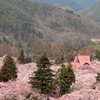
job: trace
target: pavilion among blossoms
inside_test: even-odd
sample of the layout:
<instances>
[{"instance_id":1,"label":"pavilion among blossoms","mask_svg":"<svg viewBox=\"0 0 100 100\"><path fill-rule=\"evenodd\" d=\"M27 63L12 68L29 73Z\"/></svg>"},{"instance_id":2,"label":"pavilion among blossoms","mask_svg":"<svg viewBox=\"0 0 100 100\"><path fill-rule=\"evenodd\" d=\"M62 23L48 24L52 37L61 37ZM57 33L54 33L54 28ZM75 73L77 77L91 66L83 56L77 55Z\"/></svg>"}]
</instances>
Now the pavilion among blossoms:
<instances>
[{"instance_id":1,"label":"pavilion among blossoms","mask_svg":"<svg viewBox=\"0 0 100 100\"><path fill-rule=\"evenodd\" d=\"M71 63L74 68L78 68L83 66L86 65L90 66L90 67L94 66L93 62L92 64L90 60L90 55L78 55L77 57L76 55L74 62L71 62Z\"/></svg>"}]
</instances>

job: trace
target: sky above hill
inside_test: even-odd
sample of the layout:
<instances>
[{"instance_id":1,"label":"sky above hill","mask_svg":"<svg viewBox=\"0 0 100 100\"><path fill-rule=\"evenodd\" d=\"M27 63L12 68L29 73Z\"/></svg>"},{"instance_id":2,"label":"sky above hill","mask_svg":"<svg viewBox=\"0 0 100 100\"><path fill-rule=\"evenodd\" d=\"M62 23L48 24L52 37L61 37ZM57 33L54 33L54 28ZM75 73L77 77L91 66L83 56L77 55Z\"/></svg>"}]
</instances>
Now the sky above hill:
<instances>
[{"instance_id":1,"label":"sky above hill","mask_svg":"<svg viewBox=\"0 0 100 100\"><path fill-rule=\"evenodd\" d=\"M78 11L90 6L99 0L30 0L33 1L42 2L55 4L56 5L62 8L68 9L67 8L67 6L71 7L74 11Z\"/></svg>"},{"instance_id":2,"label":"sky above hill","mask_svg":"<svg viewBox=\"0 0 100 100\"><path fill-rule=\"evenodd\" d=\"M98 1L100 0L71 0L75 2L84 8L85 8L92 5L93 4Z\"/></svg>"}]
</instances>

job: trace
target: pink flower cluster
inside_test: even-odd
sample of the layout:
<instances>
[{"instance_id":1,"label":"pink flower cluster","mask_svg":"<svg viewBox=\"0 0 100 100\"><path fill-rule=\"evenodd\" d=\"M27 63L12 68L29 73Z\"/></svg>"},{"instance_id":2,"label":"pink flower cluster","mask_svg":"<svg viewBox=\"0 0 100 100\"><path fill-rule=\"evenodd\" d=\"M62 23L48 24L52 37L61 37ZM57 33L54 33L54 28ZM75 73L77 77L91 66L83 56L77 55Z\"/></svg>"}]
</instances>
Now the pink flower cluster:
<instances>
[{"instance_id":1,"label":"pink flower cluster","mask_svg":"<svg viewBox=\"0 0 100 100\"><path fill-rule=\"evenodd\" d=\"M74 69L74 71L76 76L76 80L75 85L74 83L71 87L71 93L66 93L66 94L62 96L57 98L49 97L50 100L100 100L100 84L94 82L96 82L95 76L96 78L97 73L100 72L100 62L96 61L98 62L95 61L95 66L91 68L82 68L78 69L80 68ZM31 98L36 97L42 98L41 100L47 99L40 94L39 93L36 89L32 89L31 84L27 83L29 82L29 78L32 74L32 72L37 70L36 64L34 63L30 63L28 64L16 64L16 65L18 69L18 78L14 81L11 80L5 83L1 82L0 83L0 100L4 100L6 98L13 98L11 99L15 98L19 100L34 100ZM55 71L57 71L60 67L61 66L57 66L53 65L51 68ZM2 65L3 61L2 59L4 58L0 58L0 65Z\"/></svg>"},{"instance_id":2,"label":"pink flower cluster","mask_svg":"<svg viewBox=\"0 0 100 100\"><path fill-rule=\"evenodd\" d=\"M21 80L18 80L18 79L14 81L11 80L5 83L0 83L0 100L4 100L6 98L13 98L11 99L17 98L19 100L29 100L27 99L31 98L31 96L38 96L39 94L35 91L37 90L32 89L30 84L25 81Z\"/></svg>"}]
</instances>

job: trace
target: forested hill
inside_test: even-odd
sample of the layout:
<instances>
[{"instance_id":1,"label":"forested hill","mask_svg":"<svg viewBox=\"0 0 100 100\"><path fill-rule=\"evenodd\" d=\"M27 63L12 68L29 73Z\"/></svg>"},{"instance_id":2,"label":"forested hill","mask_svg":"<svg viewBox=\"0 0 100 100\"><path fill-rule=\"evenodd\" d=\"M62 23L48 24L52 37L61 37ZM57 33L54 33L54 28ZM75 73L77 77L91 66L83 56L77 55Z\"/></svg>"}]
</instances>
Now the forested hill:
<instances>
[{"instance_id":1,"label":"forested hill","mask_svg":"<svg viewBox=\"0 0 100 100\"><path fill-rule=\"evenodd\" d=\"M91 19L97 23L98 23L99 26L100 24L100 0L88 8L85 9L79 12L79 14L80 14L90 19Z\"/></svg>"},{"instance_id":2,"label":"forested hill","mask_svg":"<svg viewBox=\"0 0 100 100\"><path fill-rule=\"evenodd\" d=\"M29 46L33 44L35 42L41 42L60 43L70 42L73 43L79 42L83 43L86 39L88 42L91 38L95 38L98 37L100 32L100 28L92 21L81 16L76 13L72 12L74 11L66 10L66 11L59 8L51 4L44 3L40 3L27 0L0 0L0 33L1 37L0 38L0 42L7 42L15 46L19 46L19 42L20 43L24 46Z\"/></svg>"}]
</instances>

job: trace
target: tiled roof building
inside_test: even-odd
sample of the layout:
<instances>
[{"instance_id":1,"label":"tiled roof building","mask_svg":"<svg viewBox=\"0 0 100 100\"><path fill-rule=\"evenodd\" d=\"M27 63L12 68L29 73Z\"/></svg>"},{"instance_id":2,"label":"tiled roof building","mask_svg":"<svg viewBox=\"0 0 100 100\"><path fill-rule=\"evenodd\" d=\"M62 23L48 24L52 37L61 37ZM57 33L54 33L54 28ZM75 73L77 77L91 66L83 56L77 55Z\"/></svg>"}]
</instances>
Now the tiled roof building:
<instances>
[{"instance_id":1,"label":"tiled roof building","mask_svg":"<svg viewBox=\"0 0 100 100\"><path fill-rule=\"evenodd\" d=\"M79 68L80 67L84 65L88 65L92 67L93 65L90 61L90 56L88 55L78 55L77 57L76 55L74 62L71 63L73 67Z\"/></svg>"}]
</instances>

